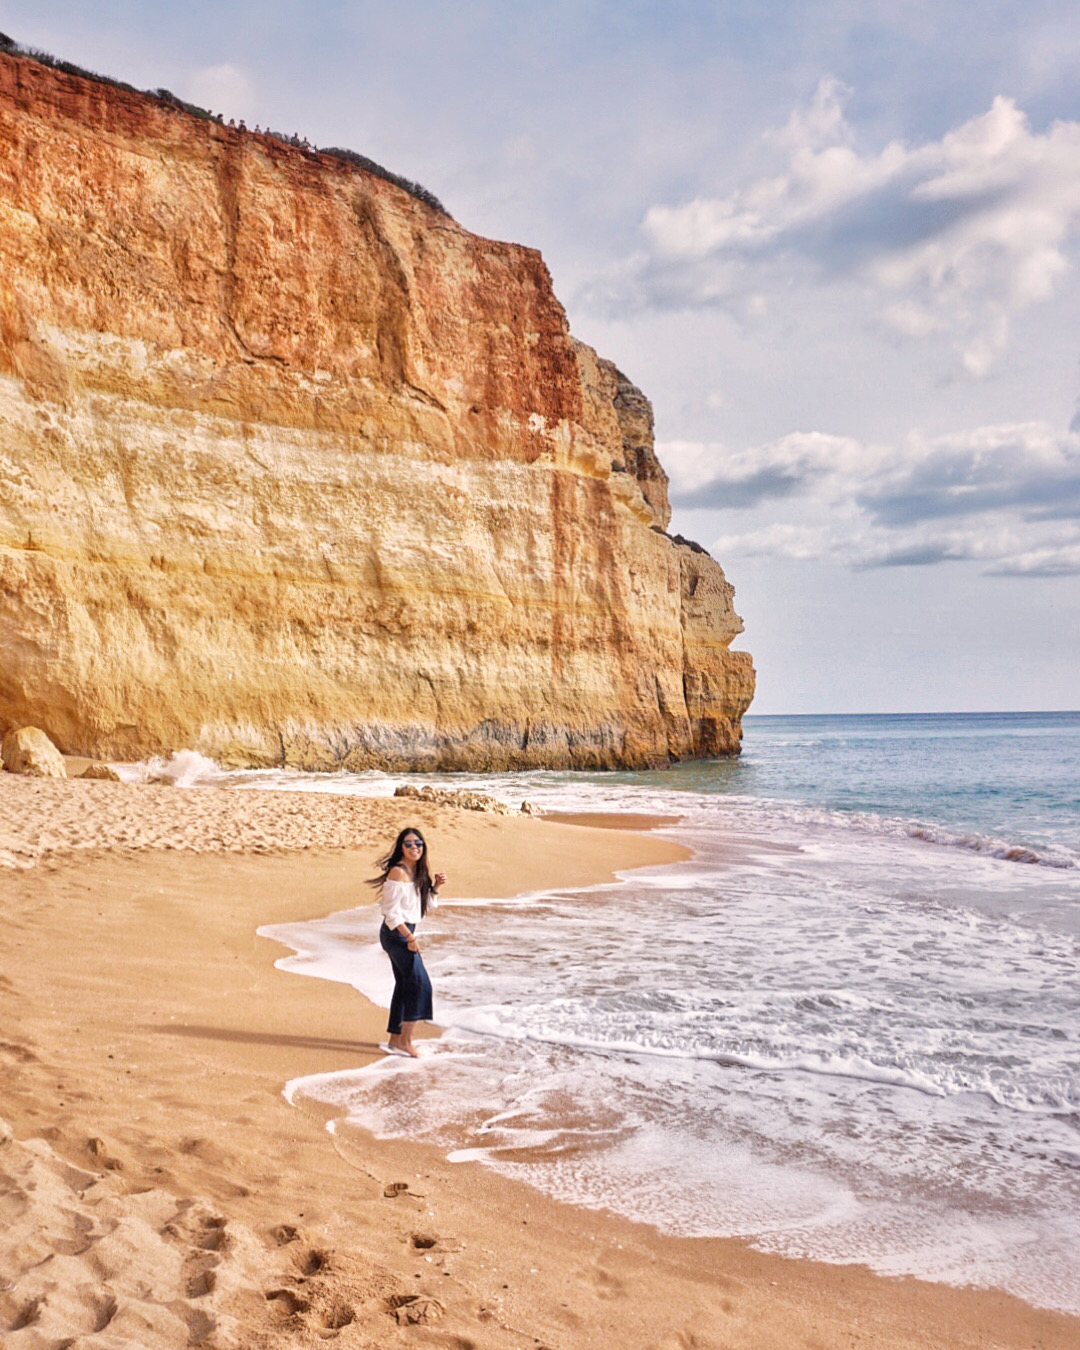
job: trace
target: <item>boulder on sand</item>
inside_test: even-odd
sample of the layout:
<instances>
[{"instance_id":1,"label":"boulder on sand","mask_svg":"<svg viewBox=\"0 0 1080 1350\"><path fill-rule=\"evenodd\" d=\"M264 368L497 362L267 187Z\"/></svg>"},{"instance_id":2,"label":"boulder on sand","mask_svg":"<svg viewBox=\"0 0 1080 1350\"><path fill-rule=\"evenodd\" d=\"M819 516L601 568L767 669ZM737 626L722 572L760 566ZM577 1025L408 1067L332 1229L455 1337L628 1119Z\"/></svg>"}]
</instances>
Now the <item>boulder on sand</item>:
<instances>
[{"instance_id":1,"label":"boulder on sand","mask_svg":"<svg viewBox=\"0 0 1080 1350\"><path fill-rule=\"evenodd\" d=\"M9 731L4 737L0 751L4 768L10 772L45 778L67 778L66 766L62 755L45 733L36 727L27 726Z\"/></svg>"},{"instance_id":2,"label":"boulder on sand","mask_svg":"<svg viewBox=\"0 0 1080 1350\"><path fill-rule=\"evenodd\" d=\"M109 765L98 762L92 762L77 776L82 779L100 780L118 782L122 781L119 774Z\"/></svg>"}]
</instances>

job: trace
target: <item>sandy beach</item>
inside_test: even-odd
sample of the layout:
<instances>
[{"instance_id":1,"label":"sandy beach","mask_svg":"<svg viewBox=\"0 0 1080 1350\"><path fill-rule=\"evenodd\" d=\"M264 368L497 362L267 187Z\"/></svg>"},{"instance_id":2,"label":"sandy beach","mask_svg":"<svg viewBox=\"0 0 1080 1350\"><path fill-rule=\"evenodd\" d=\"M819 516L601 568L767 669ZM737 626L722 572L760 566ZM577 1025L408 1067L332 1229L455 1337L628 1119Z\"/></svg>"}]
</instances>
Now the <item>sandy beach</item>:
<instances>
[{"instance_id":1,"label":"sandy beach","mask_svg":"<svg viewBox=\"0 0 1080 1350\"><path fill-rule=\"evenodd\" d=\"M0 1332L9 1347L301 1347L333 1340L344 1346L550 1347L808 1347L1073 1347L1080 1342L1080 1321L1033 1308L1005 1294L878 1277L866 1270L765 1256L733 1241L669 1239L648 1227L559 1204L473 1164L449 1165L433 1149L328 1131L325 1111L284 1101L283 1085L297 1076L360 1066L379 1054L385 1015L346 986L278 971L283 948L255 934L259 925L297 921L372 901L362 881L395 831L408 822L422 827L453 894L509 895L541 886L592 885L622 870L683 856L677 844L599 822L502 817L389 800L20 778L0 773L0 1007L3 1011L0 1152Z\"/></svg>"}]
</instances>

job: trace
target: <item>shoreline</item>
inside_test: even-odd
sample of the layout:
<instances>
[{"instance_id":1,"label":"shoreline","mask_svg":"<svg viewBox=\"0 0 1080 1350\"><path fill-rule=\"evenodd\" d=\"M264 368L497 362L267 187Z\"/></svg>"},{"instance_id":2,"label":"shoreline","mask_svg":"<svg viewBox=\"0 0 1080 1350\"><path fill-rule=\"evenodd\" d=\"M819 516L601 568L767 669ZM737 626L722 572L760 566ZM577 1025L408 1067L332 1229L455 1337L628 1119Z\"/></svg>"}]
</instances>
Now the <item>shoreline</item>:
<instances>
[{"instance_id":1,"label":"shoreline","mask_svg":"<svg viewBox=\"0 0 1080 1350\"><path fill-rule=\"evenodd\" d=\"M1072 1346L1080 1320L1038 1309L994 1290L969 1290L759 1253L735 1239L670 1239L643 1224L563 1204L475 1163L449 1164L435 1149L327 1126L328 1114L305 1100L292 1107L282 1097L285 1082L378 1060L383 1013L347 987L275 970L282 944L255 934L256 928L351 908L377 848L395 823L420 822L455 893L496 894L508 849L549 888L611 881L613 871L687 855L669 840L542 820L485 816L391 799L349 799L353 850L274 851L273 838L332 833L342 799L201 788L196 822L185 790L94 784L78 798L86 838L109 836L91 820L96 801L113 820L120 795L135 815L164 811L182 833L229 817L242 836L254 808L263 852L219 851L206 833L181 851L132 846L73 855L41 847L37 866L0 870L8 937L0 962L5 1116L14 1136L0 1146L8 1237L0 1240L0 1321L14 1349L92 1332L104 1318L113 1344L233 1346L386 1345L403 1334L432 1345L606 1347L615 1333L629 1345L776 1346L879 1344L899 1346ZM21 798L23 843L35 809L42 837L58 837L57 811L48 804L74 784L43 793L4 783L5 805ZM54 1270L78 1296L36 1289ZM268 798L280 821L273 837L267 812L256 800Z\"/></svg>"}]
</instances>

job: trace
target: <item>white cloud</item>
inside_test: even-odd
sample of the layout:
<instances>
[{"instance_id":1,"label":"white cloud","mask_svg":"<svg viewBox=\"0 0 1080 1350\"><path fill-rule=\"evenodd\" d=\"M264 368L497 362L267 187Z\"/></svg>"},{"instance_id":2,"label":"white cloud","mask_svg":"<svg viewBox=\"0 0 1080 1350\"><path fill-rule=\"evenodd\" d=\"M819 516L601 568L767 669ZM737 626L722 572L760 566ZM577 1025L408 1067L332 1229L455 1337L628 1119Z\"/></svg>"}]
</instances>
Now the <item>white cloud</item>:
<instances>
[{"instance_id":1,"label":"white cloud","mask_svg":"<svg viewBox=\"0 0 1080 1350\"><path fill-rule=\"evenodd\" d=\"M947 334L965 371L977 379L990 371L1007 345L1012 317L1052 296L1070 265L1069 250L1080 228L1080 122L1056 121L1043 133L1034 132L1014 99L997 96L989 110L962 123L940 139L913 146L895 140L876 152L860 152L843 108L850 92L835 79L823 79L808 109L794 111L784 130L762 137L762 153L782 153L781 171L750 178L724 197L701 197L682 205L650 206L641 225L643 248L582 297L603 310L728 307L735 314L745 313L747 297L798 285L847 286L866 297L875 320L904 340Z\"/></svg>"},{"instance_id":2,"label":"white cloud","mask_svg":"<svg viewBox=\"0 0 1080 1350\"><path fill-rule=\"evenodd\" d=\"M888 447L868 447L856 440L820 432L796 432L763 446L734 451L717 444L680 441L659 443L656 448L670 476L673 499L682 505L718 509L746 509L768 499L810 494L830 500L850 494L853 484L868 481L881 470L891 452Z\"/></svg>"},{"instance_id":3,"label":"white cloud","mask_svg":"<svg viewBox=\"0 0 1080 1350\"><path fill-rule=\"evenodd\" d=\"M808 106L793 110L785 127L779 131L765 131L763 139L782 148L795 151L847 142L851 139L851 129L845 118L845 107L853 91L834 76L826 76L820 80Z\"/></svg>"},{"instance_id":4,"label":"white cloud","mask_svg":"<svg viewBox=\"0 0 1080 1350\"><path fill-rule=\"evenodd\" d=\"M961 517L998 511L1030 521L1067 519L1080 523L1080 435L1074 432L1059 433L1043 422L1017 425L988 426L930 439L914 434L908 438L903 456L873 477L868 477L858 489L858 501L884 524L905 524L911 521Z\"/></svg>"},{"instance_id":5,"label":"white cloud","mask_svg":"<svg viewBox=\"0 0 1080 1350\"><path fill-rule=\"evenodd\" d=\"M833 531L824 526L803 526L791 524L774 523L761 529L719 536L710 546L710 552L721 558L736 556L740 558L781 558L802 561L810 561L826 558L834 558L842 542Z\"/></svg>"},{"instance_id":6,"label":"white cloud","mask_svg":"<svg viewBox=\"0 0 1080 1350\"><path fill-rule=\"evenodd\" d=\"M945 327L944 318L916 300L908 299L882 307L881 316L887 326L897 333L910 338L923 338Z\"/></svg>"},{"instance_id":7,"label":"white cloud","mask_svg":"<svg viewBox=\"0 0 1080 1350\"><path fill-rule=\"evenodd\" d=\"M1061 576L1080 575L1080 541L1056 547L1036 549L1021 552L1003 559L996 565L988 569L991 575L1016 576Z\"/></svg>"},{"instance_id":8,"label":"white cloud","mask_svg":"<svg viewBox=\"0 0 1080 1350\"><path fill-rule=\"evenodd\" d=\"M658 445L661 460L670 468L673 500L686 510L720 512L746 521L745 526L715 538L711 549L724 559L740 556L830 560L852 568L925 565L961 560L977 561L995 575L1050 576L1080 572L1080 432L1059 432L1043 422L980 427L933 439L912 433L901 446L873 445L821 433L797 433L751 450L731 451L718 444L675 442Z\"/></svg>"}]
</instances>

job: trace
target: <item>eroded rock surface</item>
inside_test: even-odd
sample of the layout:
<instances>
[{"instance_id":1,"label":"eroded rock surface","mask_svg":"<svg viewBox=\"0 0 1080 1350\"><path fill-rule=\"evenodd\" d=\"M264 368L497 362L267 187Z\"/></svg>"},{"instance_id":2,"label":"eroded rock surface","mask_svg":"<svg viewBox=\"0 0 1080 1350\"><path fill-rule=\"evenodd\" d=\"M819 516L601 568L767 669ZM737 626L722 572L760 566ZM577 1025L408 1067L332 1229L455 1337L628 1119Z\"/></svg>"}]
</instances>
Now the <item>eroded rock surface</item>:
<instances>
[{"instance_id":1,"label":"eroded rock surface","mask_svg":"<svg viewBox=\"0 0 1080 1350\"><path fill-rule=\"evenodd\" d=\"M573 339L538 252L479 238L394 186L331 158L195 118L153 100L0 54L0 729L34 721L67 753L123 760L190 746L230 764L405 769L644 765L735 751L754 683L750 655L729 649L741 626L720 566L669 537L666 477L653 452L649 401L613 366Z\"/></svg>"},{"instance_id":2,"label":"eroded rock surface","mask_svg":"<svg viewBox=\"0 0 1080 1350\"><path fill-rule=\"evenodd\" d=\"M117 782L121 781L120 775L110 766L102 763L92 762L77 776L82 779Z\"/></svg>"},{"instance_id":3,"label":"eroded rock surface","mask_svg":"<svg viewBox=\"0 0 1080 1350\"><path fill-rule=\"evenodd\" d=\"M441 788L426 785L419 787L410 783L396 787L394 794L395 798L406 798L433 804L453 806L465 810L473 810L487 813L507 815L513 814L513 809L491 794L465 789L458 790ZM522 802L522 814L534 814L535 810L529 802Z\"/></svg>"},{"instance_id":4,"label":"eroded rock surface","mask_svg":"<svg viewBox=\"0 0 1080 1350\"><path fill-rule=\"evenodd\" d=\"M44 778L67 778L67 771L63 757L44 732L32 725L10 730L4 735L0 752L3 768L12 773Z\"/></svg>"}]
</instances>

